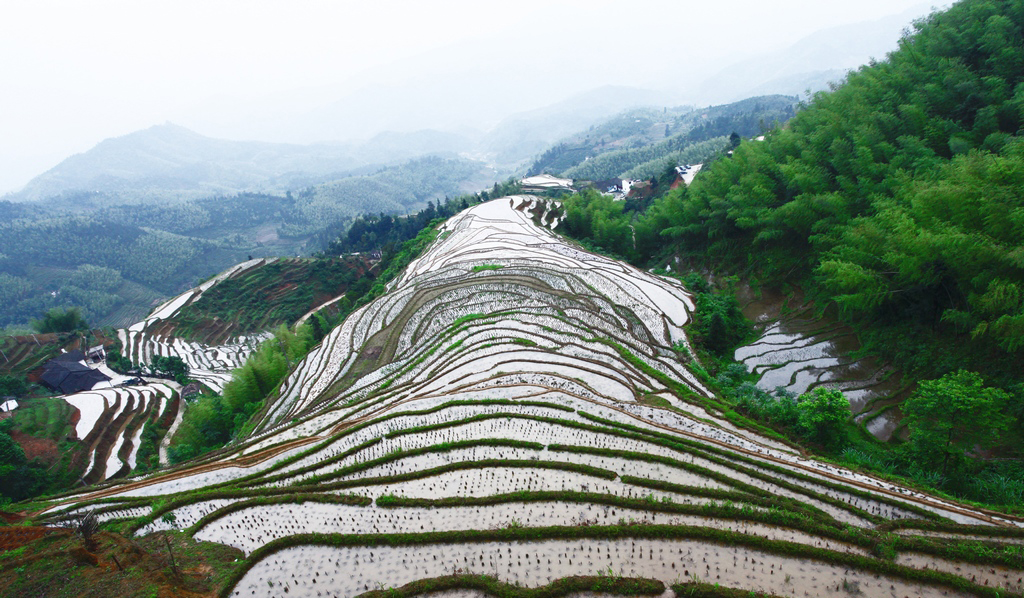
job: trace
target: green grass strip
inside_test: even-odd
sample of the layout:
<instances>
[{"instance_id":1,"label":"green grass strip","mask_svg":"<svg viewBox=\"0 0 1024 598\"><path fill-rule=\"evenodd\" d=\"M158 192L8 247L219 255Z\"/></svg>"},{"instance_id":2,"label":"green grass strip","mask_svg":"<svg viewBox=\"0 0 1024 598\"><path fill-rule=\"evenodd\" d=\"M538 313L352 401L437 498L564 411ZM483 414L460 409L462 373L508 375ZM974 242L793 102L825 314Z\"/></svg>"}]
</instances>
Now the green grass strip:
<instances>
[{"instance_id":1,"label":"green grass strip","mask_svg":"<svg viewBox=\"0 0 1024 598\"><path fill-rule=\"evenodd\" d=\"M402 429L388 435L391 439L410 434L429 432L494 419L522 419L536 421L636 440L665 447L683 453L692 454L754 478L831 505L874 523L885 521L881 517L837 499L779 479L762 472L747 468L703 450L703 446L689 440L645 430L625 424L615 427L600 427L558 418L500 412L473 416L457 420ZM580 452L665 463L709 477L725 484L759 496L771 496L768 491L734 480L726 475L695 465L673 460L657 461L664 458L636 452L576 447L573 452ZM847 491L846 487L764 464L765 468L837 490ZM592 416L581 411L580 415L592 420L598 420L609 425L615 422ZM860 491L865 499L874 499L874 495ZM762 463L752 459L737 459L757 463ZM858 495L858 490L849 490L850 494ZM552 445L551 450L561 445Z\"/></svg>"},{"instance_id":2,"label":"green grass strip","mask_svg":"<svg viewBox=\"0 0 1024 598\"><path fill-rule=\"evenodd\" d=\"M327 459L289 472L257 479L240 484L235 484L236 487L250 487L263 484L270 484L278 481L305 474L342 460L367 449L381 442L383 438L374 438Z\"/></svg>"},{"instance_id":3,"label":"green grass strip","mask_svg":"<svg viewBox=\"0 0 1024 598\"><path fill-rule=\"evenodd\" d=\"M614 540L627 538L658 540L682 539L716 543L726 546L740 546L786 557L814 559L834 566L853 567L877 574L894 576L913 582L939 585L985 597L1002 598L1014 595L1001 589L980 586L964 578L940 571L914 569L876 558L834 551L818 547L713 528L690 526L627 525L623 526L561 526L537 528L509 528L490 530L467 530L444 532L389 534L307 534L288 536L271 542L255 550L231 576L221 591L223 598L229 596L237 584L252 567L263 559L281 550L296 546L352 547L357 546L411 546L437 544L509 542L537 542L547 540L566 540L597 539Z\"/></svg>"},{"instance_id":4,"label":"green grass strip","mask_svg":"<svg viewBox=\"0 0 1024 598\"><path fill-rule=\"evenodd\" d=\"M305 486L293 486L293 490L311 491L315 490L328 491L363 486L378 485L401 482L433 476L454 471L487 468L520 468L570 471L604 479L611 480L617 477L616 472L585 465L555 461L531 460L489 459L488 460L466 461L448 464L429 469L389 476L345 480L311 487Z\"/></svg>"},{"instance_id":5,"label":"green grass strip","mask_svg":"<svg viewBox=\"0 0 1024 598\"><path fill-rule=\"evenodd\" d=\"M779 595L771 594L759 590L755 591L724 587L717 584L713 584L694 581L674 584L671 587L676 596L680 598L781 598Z\"/></svg>"},{"instance_id":6,"label":"green grass strip","mask_svg":"<svg viewBox=\"0 0 1024 598\"><path fill-rule=\"evenodd\" d=\"M910 519L898 519L886 522L878 526L879 531L894 531L903 529L944 532L998 537L1015 538L1024 538L1024 528L1016 527L1001 527L986 525L969 525L938 521L929 521Z\"/></svg>"},{"instance_id":7,"label":"green grass strip","mask_svg":"<svg viewBox=\"0 0 1024 598\"><path fill-rule=\"evenodd\" d=\"M813 518L830 525L837 525L836 520L826 513L813 506L788 497L776 496L767 497L757 496L742 492L735 492L676 484L665 481L624 475L619 478L623 483L657 490L720 500L739 502L745 502L766 508L781 508Z\"/></svg>"},{"instance_id":8,"label":"green grass strip","mask_svg":"<svg viewBox=\"0 0 1024 598\"><path fill-rule=\"evenodd\" d=\"M847 486L822 478L818 478L782 467L766 461L761 461L737 452L732 452L717 446L700 443L692 439L680 437L602 418L580 411L579 415L589 420L630 431L645 436L662 439L688 448L684 452L695 454L716 463L742 472L753 477L769 481L777 479L761 473L737 466L733 461L738 461L806 482L818 485L864 499L882 503L909 511L928 519L943 520L947 519L927 509L911 503L905 503L882 494L877 494L851 486ZM881 523L887 520L841 501L821 495L820 500L827 502L836 501L835 506L848 510L877 523ZM657 443L677 450L681 449L661 443ZM800 493L807 493L808 489L802 489ZM712 455L719 455L726 458L720 458Z\"/></svg>"},{"instance_id":9,"label":"green grass strip","mask_svg":"<svg viewBox=\"0 0 1024 598\"><path fill-rule=\"evenodd\" d=\"M551 452L562 452L620 458L629 460L663 464L714 480L753 496L764 497L773 496L770 492L733 479L727 475L698 465L662 456L641 452L599 448L581 445L572 445L552 444L547 447Z\"/></svg>"},{"instance_id":10,"label":"green grass strip","mask_svg":"<svg viewBox=\"0 0 1024 598\"><path fill-rule=\"evenodd\" d=\"M465 461L443 465L439 467L396 475L346 480L325 484L315 484L277 488L262 488L242 489L226 488L213 491L195 492L173 496L171 500L154 505L152 514L138 518L126 526L124 533L130 535L170 511L199 502L217 499L246 499L264 496L292 496L298 494L314 493L404 482L433 476L454 471L494 467L528 468L570 471L609 480L618 476L615 472L589 466L562 462L523 460L492 459L477 461Z\"/></svg>"},{"instance_id":11,"label":"green grass strip","mask_svg":"<svg viewBox=\"0 0 1024 598\"><path fill-rule=\"evenodd\" d=\"M448 442L412 449L403 449L394 451L384 456L348 466L326 474L315 475L296 486L306 486L311 484L318 484L349 475L375 467L407 458L427 454L448 452L462 449L486 446L495 447L520 448L539 451L544 449L544 445L538 443L505 439L495 439L485 438L453 442Z\"/></svg>"},{"instance_id":12,"label":"green grass strip","mask_svg":"<svg viewBox=\"0 0 1024 598\"><path fill-rule=\"evenodd\" d=\"M623 596L654 596L663 594L666 588L661 581L641 578L630 578L607 576L574 576L556 580L547 585L535 588L526 588L502 582L495 577L482 575L461 574L414 581L399 588L390 588L386 590L374 590L357 595L357 598L410 598L431 593L463 589L477 590L498 598L560 598L567 595L585 592L597 592Z\"/></svg>"},{"instance_id":13,"label":"green grass strip","mask_svg":"<svg viewBox=\"0 0 1024 598\"><path fill-rule=\"evenodd\" d=\"M356 464L342 469L328 476L314 477L302 484L286 487L276 488L256 487L255 483L242 487L226 487L222 485L200 489L178 494L170 495L170 499L155 504L150 515L138 519L136 523L128 526L131 534L165 513L180 507L196 502L224 498L246 498L254 496L274 496L296 492L295 488L304 488L312 493L318 490L317 485L322 481L368 469L381 464L415 455L453 450L461 448L477 446L507 446L537 450L544 449L542 444L511 440L493 439L482 439L453 443L448 443L395 452L380 458ZM413 479L405 475L371 478L374 484L389 483L385 480L403 481ZM320 485L336 489L357 486L361 480L351 480L346 484ZM375 444L380 439L375 439L349 450L353 452L367 445ZM290 477L296 474L288 473L276 477L273 481ZM435 470L424 470L424 475Z\"/></svg>"},{"instance_id":14,"label":"green grass strip","mask_svg":"<svg viewBox=\"0 0 1024 598\"><path fill-rule=\"evenodd\" d=\"M902 552L916 552L936 555L950 560L989 565L1000 565L1019 570L1024 568L1024 548L1016 544L995 545L982 541L965 539L908 537L890 534L887 538L894 550Z\"/></svg>"},{"instance_id":15,"label":"green grass strip","mask_svg":"<svg viewBox=\"0 0 1024 598\"><path fill-rule=\"evenodd\" d=\"M826 503L872 522L880 522L882 518L838 499L832 498L808 489L738 465L705 453L686 448L681 449L670 440L651 437L641 437L634 439L648 442L686 454L690 454L710 461L737 472L804 496ZM740 490L760 496L773 496L770 491L732 479L728 475L710 470L697 465L687 463L669 458L637 452L611 449L600 449L588 447L563 447L559 445L551 445L548 450L562 450L660 463L697 472L701 470L713 473L715 479Z\"/></svg>"},{"instance_id":16,"label":"green grass strip","mask_svg":"<svg viewBox=\"0 0 1024 598\"><path fill-rule=\"evenodd\" d=\"M616 350L623 359L647 375L653 378L667 387L682 400L696 403L706 409L720 412L723 417L739 427L754 431L792 447L797 447L794 443L780 433L734 411L731 406L716 400L706 398L696 393L689 387L677 381L653 367L637 356L624 346L614 341L604 338L595 338L594 341L604 344Z\"/></svg>"},{"instance_id":17,"label":"green grass strip","mask_svg":"<svg viewBox=\"0 0 1024 598\"><path fill-rule=\"evenodd\" d=\"M261 479L268 473L281 469L293 463L310 456L345 437L367 428L399 417L429 415L452 407L467 406L483 406L500 405L509 406L524 405L573 413L575 409L561 405L539 401L518 401L506 399L483 399L481 400L460 400L450 401L427 409L412 411L403 411L382 416L347 428L333 435L306 451L283 460L262 471L209 487L214 488L229 486L236 486L243 487L248 482Z\"/></svg>"},{"instance_id":18,"label":"green grass strip","mask_svg":"<svg viewBox=\"0 0 1024 598\"><path fill-rule=\"evenodd\" d=\"M529 415L498 412L499 413L488 413L472 416L458 420L441 422L434 424L429 424L405 428L387 434L387 438L397 438L412 434L423 433L483 421L495 419L535 419L543 416L535 416Z\"/></svg>"},{"instance_id":19,"label":"green grass strip","mask_svg":"<svg viewBox=\"0 0 1024 598\"><path fill-rule=\"evenodd\" d=\"M868 548L875 547L877 534L850 526L838 527L829 522L815 521L805 515L786 511L770 505L759 511L746 503L738 505L726 500L723 504L686 504L654 500L653 495L649 498L631 498L607 494L572 491L518 491L518 492L479 497L449 497L438 499L410 498L391 496L380 496L375 503L382 508L444 508L489 506L508 503L559 502L598 504L627 509L696 516L725 520L746 521L801 530L810 534ZM617 525L627 524L620 518Z\"/></svg>"}]
</instances>

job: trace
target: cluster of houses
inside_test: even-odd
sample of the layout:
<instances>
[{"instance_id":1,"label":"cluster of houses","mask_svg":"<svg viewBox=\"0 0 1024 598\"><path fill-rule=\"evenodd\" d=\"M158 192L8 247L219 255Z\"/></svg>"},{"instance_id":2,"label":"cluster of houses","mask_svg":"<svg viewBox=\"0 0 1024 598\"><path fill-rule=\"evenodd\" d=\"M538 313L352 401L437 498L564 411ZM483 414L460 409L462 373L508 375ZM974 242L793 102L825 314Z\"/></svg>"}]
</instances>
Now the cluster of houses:
<instances>
[{"instance_id":1,"label":"cluster of houses","mask_svg":"<svg viewBox=\"0 0 1024 598\"><path fill-rule=\"evenodd\" d=\"M68 395L90 390L98 384L111 381L110 377L98 369L91 368L88 364L102 362L106 357L104 347L100 345L88 349L87 351L75 350L64 352L44 364L42 373L39 377L39 382L56 392L63 395ZM0 415L8 416L19 407L18 401L13 397L0 397Z\"/></svg>"},{"instance_id":2,"label":"cluster of houses","mask_svg":"<svg viewBox=\"0 0 1024 598\"><path fill-rule=\"evenodd\" d=\"M643 198L650 193L651 185L649 181L624 178L613 178L597 181L584 181L583 185L610 195L616 200L621 201L631 198ZM544 174L525 178L520 181L524 193L541 193L554 190L564 190L573 191L576 180L559 178L548 174ZM677 178L672 184L672 189L682 185L690 186L696 174L702 169L702 164L687 164L675 167Z\"/></svg>"}]
</instances>

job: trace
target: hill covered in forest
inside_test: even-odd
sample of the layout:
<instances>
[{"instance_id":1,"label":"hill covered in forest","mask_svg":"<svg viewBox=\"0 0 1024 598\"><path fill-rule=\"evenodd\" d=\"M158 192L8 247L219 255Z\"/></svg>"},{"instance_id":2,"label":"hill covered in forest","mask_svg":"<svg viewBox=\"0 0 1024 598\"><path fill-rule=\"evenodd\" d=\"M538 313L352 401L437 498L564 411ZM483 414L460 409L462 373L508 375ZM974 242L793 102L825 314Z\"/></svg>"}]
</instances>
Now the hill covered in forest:
<instances>
[{"instance_id":1,"label":"hill covered in forest","mask_svg":"<svg viewBox=\"0 0 1024 598\"><path fill-rule=\"evenodd\" d=\"M721 151L732 134L752 137L789 120L797 107L797 97L775 95L751 98L725 105L702 108L678 107L671 110L640 109L628 111L562 140L543 153L529 168L528 174L553 173L576 179L601 180L625 176L645 179L661 175L666 169L676 165L700 163Z\"/></svg>"},{"instance_id":2,"label":"hill covered in forest","mask_svg":"<svg viewBox=\"0 0 1024 598\"><path fill-rule=\"evenodd\" d=\"M0 202L0 212L9 215L0 225L0 326L23 326L53 307L79 307L92 324L127 326L143 318L158 299L178 293L240 261L256 257L309 255L326 244L332 233L362 214L406 214L449 196L458 196L493 182L493 172L475 161L428 157L363 175L348 177L278 195L245 193L172 202L111 202L105 194L86 194L35 203Z\"/></svg>"}]
</instances>

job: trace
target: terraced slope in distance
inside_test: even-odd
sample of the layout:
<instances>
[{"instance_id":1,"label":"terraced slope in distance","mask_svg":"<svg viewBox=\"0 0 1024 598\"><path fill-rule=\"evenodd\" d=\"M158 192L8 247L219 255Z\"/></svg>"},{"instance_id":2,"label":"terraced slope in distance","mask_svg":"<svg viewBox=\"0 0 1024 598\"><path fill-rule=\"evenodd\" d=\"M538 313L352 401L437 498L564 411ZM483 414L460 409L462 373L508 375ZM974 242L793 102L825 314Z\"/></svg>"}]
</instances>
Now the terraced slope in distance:
<instances>
[{"instance_id":1,"label":"terraced slope in distance","mask_svg":"<svg viewBox=\"0 0 1024 598\"><path fill-rule=\"evenodd\" d=\"M351 283L372 266L370 259L360 256L348 256L334 259L290 258L262 258L241 263L156 307L146 319L117 332L125 354L134 364L151 363L153 356L179 356L189 365L191 377L219 392L230 378L230 371L240 367L258 346L270 336L272 330L282 324L292 325L319 310L331 311Z\"/></svg>"},{"instance_id":2,"label":"terraced slope in distance","mask_svg":"<svg viewBox=\"0 0 1024 598\"><path fill-rule=\"evenodd\" d=\"M259 260L250 268L230 270L228 275L184 305L155 332L209 345L223 344L233 338L274 329L281 324L291 325L311 311L331 305L331 301L343 296L349 286L371 267L371 259L358 255L336 258L283 258Z\"/></svg>"},{"instance_id":3,"label":"terraced slope in distance","mask_svg":"<svg viewBox=\"0 0 1024 598\"><path fill-rule=\"evenodd\" d=\"M743 424L677 358L672 345L685 342L693 301L679 284L571 246L549 229L557 224L560 206L525 196L497 199L462 212L445 223L436 243L393 282L387 293L352 314L298 365L261 413L253 435L176 469L63 497L41 515L44 520L95 509L107 523L141 535L172 528L244 550L247 561L223 594L238 596L356 596L382 589L407 587L396 595L417 595L432 587L469 588L459 596L480 595L481 583L493 588L565 588L622 593L642 586L616 583L642 577L646 593L671 595L670 584L698 579L727 587L785 595L953 596L1021 593L1023 520L938 497L807 457L785 439ZM648 397L664 398L673 408L646 407Z\"/></svg>"}]
</instances>

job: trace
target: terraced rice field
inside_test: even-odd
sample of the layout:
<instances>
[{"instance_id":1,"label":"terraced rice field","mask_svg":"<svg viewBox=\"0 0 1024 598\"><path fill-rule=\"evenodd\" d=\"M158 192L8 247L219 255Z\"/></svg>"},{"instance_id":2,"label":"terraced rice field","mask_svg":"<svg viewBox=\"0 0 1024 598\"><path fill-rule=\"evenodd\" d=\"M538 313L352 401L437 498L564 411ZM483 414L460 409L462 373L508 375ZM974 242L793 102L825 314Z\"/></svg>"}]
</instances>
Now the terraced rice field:
<instances>
[{"instance_id":1,"label":"terraced rice field","mask_svg":"<svg viewBox=\"0 0 1024 598\"><path fill-rule=\"evenodd\" d=\"M149 363L154 355L181 357L189 366L193 377L215 391L220 391L230 378L230 371L241 366L256 347L270 336L270 330L283 323L290 325L302 321L319 309L331 310L334 303L344 295L347 280L354 279L369 267L369 260L358 255L338 260L286 258L263 258L242 263L155 308L149 316L119 332L124 354L135 363ZM299 287L305 282L308 288Z\"/></svg>"},{"instance_id":2,"label":"terraced rice field","mask_svg":"<svg viewBox=\"0 0 1024 598\"><path fill-rule=\"evenodd\" d=\"M881 441L888 441L898 429L901 418L898 406L906 397L908 389L898 373L871 358L854 358L849 355L861 347L854 330L818 313L812 305L788 306L789 310L782 310L784 298L768 290L762 298L745 297L744 314L762 326L762 334L756 341L737 350L733 357L747 366L748 370L759 375L758 387L770 392L780 388L798 396L820 386L840 389L848 399L857 421L865 424L866 429Z\"/></svg>"},{"instance_id":3,"label":"terraced rice field","mask_svg":"<svg viewBox=\"0 0 1024 598\"><path fill-rule=\"evenodd\" d=\"M135 469L142 435L148 424L167 430L178 416L180 405L177 393L169 386L164 384L151 384L144 386L136 386L95 390L64 396L63 400L77 409L79 413L75 428L75 435L84 445L75 458L81 462L74 469L84 471L82 478L86 483L96 483L115 477L123 477Z\"/></svg>"},{"instance_id":4,"label":"terraced rice field","mask_svg":"<svg viewBox=\"0 0 1024 598\"><path fill-rule=\"evenodd\" d=\"M669 585L697 579L726 587L791 596L948 596L1021 594L1023 520L963 504L807 457L784 439L739 420L677 359L672 344L686 343L693 299L678 283L578 249L552 233L558 208L534 197L510 197L475 206L444 223L439 240L377 299L351 315L299 364L260 413L254 433L221 452L159 474L82 491L54 502L41 519L95 508L103 519L139 535L172 528L242 549L248 557L226 596L353 596L443 577L447 596L480 596L478 575L501 587L543 588L566 581L648 579L655 594L672 595ZM665 399L671 409L641 405L649 396Z\"/></svg>"},{"instance_id":5,"label":"terraced rice field","mask_svg":"<svg viewBox=\"0 0 1024 598\"><path fill-rule=\"evenodd\" d=\"M219 392L230 378L230 371L240 367L258 346L262 342L271 336L269 331L235 337L222 344L212 345L186 340L174 335L174 325L167 325L183 308L198 301L204 293L216 284L273 260L275 258L253 259L239 264L215 277L165 302L154 309L149 316L127 328L118 330L118 337L123 348L123 354L135 364L150 363L153 356L178 356L190 367L190 377Z\"/></svg>"}]
</instances>

